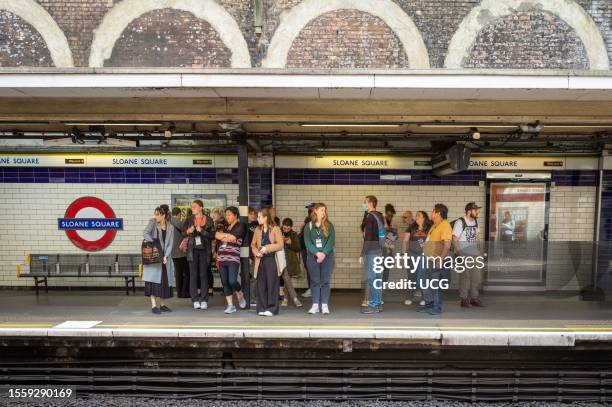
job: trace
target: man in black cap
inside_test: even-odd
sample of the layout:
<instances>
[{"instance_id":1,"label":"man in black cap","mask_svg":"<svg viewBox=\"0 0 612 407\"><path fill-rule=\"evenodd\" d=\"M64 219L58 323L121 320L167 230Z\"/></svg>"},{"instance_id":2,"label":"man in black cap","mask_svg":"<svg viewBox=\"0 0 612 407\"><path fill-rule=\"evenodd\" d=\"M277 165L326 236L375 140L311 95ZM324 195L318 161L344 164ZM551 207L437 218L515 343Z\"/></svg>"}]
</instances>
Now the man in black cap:
<instances>
[{"instance_id":1,"label":"man in black cap","mask_svg":"<svg viewBox=\"0 0 612 407\"><path fill-rule=\"evenodd\" d=\"M479 209L482 209L474 202L469 202L465 207L465 215L454 221L453 230L453 243L458 256L467 257L472 257L472 261L468 263L471 267L466 266L464 271L459 276L459 293L461 300L461 307L469 308L473 306L478 307L482 307L483 305L479 298L479 288L481 281L481 274L483 270L477 268L474 263L473 259L481 255L480 246L479 248L481 238L478 221Z\"/></svg>"},{"instance_id":2,"label":"man in black cap","mask_svg":"<svg viewBox=\"0 0 612 407\"><path fill-rule=\"evenodd\" d=\"M305 271L306 269L308 288L302 295L303 297L307 298L311 297L310 280L310 275L308 271L306 259L307 259L307 252L306 247L304 241L304 229L310 221L310 216L316 204L315 202L310 202L304 206L308 211L308 213L301 228L299 235L298 235L300 240L302 249L301 254L302 261Z\"/></svg>"}]
</instances>

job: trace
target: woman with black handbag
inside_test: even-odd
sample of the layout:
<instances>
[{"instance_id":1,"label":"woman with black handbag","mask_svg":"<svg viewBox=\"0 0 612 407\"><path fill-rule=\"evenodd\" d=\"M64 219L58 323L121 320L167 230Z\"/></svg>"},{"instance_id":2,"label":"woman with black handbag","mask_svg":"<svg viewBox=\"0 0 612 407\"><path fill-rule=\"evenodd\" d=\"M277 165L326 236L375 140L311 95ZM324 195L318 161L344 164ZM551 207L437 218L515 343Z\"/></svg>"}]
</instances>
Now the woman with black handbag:
<instances>
[{"instance_id":1,"label":"woman with black handbag","mask_svg":"<svg viewBox=\"0 0 612 407\"><path fill-rule=\"evenodd\" d=\"M145 296L150 298L152 310L153 314L160 314L163 312L171 312L171 309L166 306L164 300L173 296L172 288L174 280L173 263L171 258L174 229L168 222L170 215L167 205L163 205L156 208L154 212L154 218L150 220L144 232L144 239L142 247L143 257L143 281L145 281ZM159 299L160 305L158 308L156 301L156 297Z\"/></svg>"}]
</instances>

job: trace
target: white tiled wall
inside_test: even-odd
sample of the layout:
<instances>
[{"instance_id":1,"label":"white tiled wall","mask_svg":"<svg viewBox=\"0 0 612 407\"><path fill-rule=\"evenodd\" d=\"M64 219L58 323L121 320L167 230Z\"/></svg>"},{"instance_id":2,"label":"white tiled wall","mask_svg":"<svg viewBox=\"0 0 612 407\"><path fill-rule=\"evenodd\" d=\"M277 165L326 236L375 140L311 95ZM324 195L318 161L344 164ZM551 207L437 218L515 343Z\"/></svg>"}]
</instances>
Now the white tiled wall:
<instances>
[{"instance_id":1,"label":"white tiled wall","mask_svg":"<svg viewBox=\"0 0 612 407\"><path fill-rule=\"evenodd\" d=\"M463 215L465 204L471 200L480 205L484 205L485 189L477 186L370 186L302 185L277 185L275 198L277 213L280 218L291 217L297 230L306 215L305 204L309 202L323 202L327 205L330 218L336 229L336 267L333 275L332 286L338 288L361 288L361 267L358 262L362 241L360 229L363 213L361 206L365 195L374 194L378 199L378 209L383 211L386 203L394 204L398 218L404 210L409 209L413 211L424 210L429 214L436 203L445 203L449 209L449 220Z\"/></svg>"},{"instance_id":2,"label":"white tiled wall","mask_svg":"<svg viewBox=\"0 0 612 407\"><path fill-rule=\"evenodd\" d=\"M160 185L124 184L0 184L0 286L21 285L34 285L30 278L16 279L16 265L25 261L25 256L29 253L85 253L68 241L65 232L57 229L57 219L64 216L67 206L76 199L83 196L95 196L107 202L113 209L117 217L124 218L124 230L118 232L114 242L101 253L139 253L144 227L153 214L154 207L164 203L171 205L171 194L226 194L228 205L237 205L238 186L233 184L187 185L164 184ZM78 285L123 285L123 281L119 279L110 280L79 278ZM78 280L66 278L52 280L49 285L75 285Z\"/></svg>"},{"instance_id":3,"label":"white tiled wall","mask_svg":"<svg viewBox=\"0 0 612 407\"><path fill-rule=\"evenodd\" d=\"M551 193L549 224L549 245L546 283L548 290L577 290L584 287L590 279L592 264L592 245L595 221L596 193L596 187L567 187L553 187ZM572 243L577 241L586 243L584 244Z\"/></svg>"},{"instance_id":4,"label":"white tiled wall","mask_svg":"<svg viewBox=\"0 0 612 407\"><path fill-rule=\"evenodd\" d=\"M345 186L323 185L277 185L275 198L278 217L292 217L297 230L306 213L304 205L309 202L323 201L328 207L330 218L336 229L336 267L334 271L332 283L334 288L360 288L362 276L358 259L362 243L359 226L362 218L361 204L365 195L370 194L377 196L381 212L386 203L393 203L399 217L404 210L426 210L429 214L435 203L445 203L449 208L449 221L463 215L464 205L472 200L483 207L486 196L485 188L476 186ZM569 240L591 241L594 227L596 191L594 187L555 187L551 190L549 239L554 241ZM576 250L581 251L579 272L581 280L588 279L591 265L590 251L586 248L563 248L561 244L555 243L551 248L547 273L547 289L552 290L575 290L578 285L571 255L576 259ZM485 214L483 209L481 213L481 233L484 233L484 224ZM451 286L456 287L458 278L454 278ZM392 277L401 278L397 271ZM303 286L303 282L298 282L297 286Z\"/></svg>"},{"instance_id":5,"label":"white tiled wall","mask_svg":"<svg viewBox=\"0 0 612 407\"><path fill-rule=\"evenodd\" d=\"M138 253L144 227L152 215L153 208L162 203L170 204L171 194L182 193L188 194L197 193L225 194L229 204L237 205L238 185L226 184L205 185L75 184L0 184L0 286L32 285L31 279L16 279L16 264L24 262L26 254L34 252L65 253L80 252L57 227L57 218L63 217L66 207L76 198L89 195L98 197L111 204L118 217L124 218L124 230L118 232L116 239L105 251L111 253ZM320 185L276 185L276 207L279 218L292 217L297 230L306 214L304 204L313 201L321 201L327 204L331 221L335 224L337 236L336 253L337 264L333 277L333 288L359 288L361 283L361 267L358 263L362 240L359 228L363 214L361 204L365 195L373 194L378 197L380 210L387 202L394 205L399 216L405 209L430 211L435 203L441 202L449 207L449 220L462 215L465 203L472 200L483 206L486 194L484 186L348 186ZM551 192L549 237L550 241L575 240L591 242L594 227L596 191L594 187L553 187ZM580 281L587 279L590 272L591 258L587 248L566 247L551 245L547 275L547 289L575 290L581 284L575 276L577 258ZM104 281L84 278L79 280L69 279L54 280L51 285L123 285L121 280ZM296 281L297 286L305 286L304 279ZM480 213L483 223L485 213Z\"/></svg>"}]
</instances>

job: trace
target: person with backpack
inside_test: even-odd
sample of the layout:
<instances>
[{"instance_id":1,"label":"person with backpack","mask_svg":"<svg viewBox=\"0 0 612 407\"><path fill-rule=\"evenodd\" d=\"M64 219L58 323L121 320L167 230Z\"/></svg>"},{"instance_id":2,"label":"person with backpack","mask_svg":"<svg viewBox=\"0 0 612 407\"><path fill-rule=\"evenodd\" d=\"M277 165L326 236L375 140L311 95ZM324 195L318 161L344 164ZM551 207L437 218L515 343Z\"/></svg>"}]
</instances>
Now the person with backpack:
<instances>
[{"instance_id":1,"label":"person with backpack","mask_svg":"<svg viewBox=\"0 0 612 407\"><path fill-rule=\"evenodd\" d=\"M301 251L301 244L298 235L293 229L293 220L290 218L285 218L282 222L281 232L283 233L285 254L287 267L283 272L281 277L283 278L285 289L285 294L281 306L287 306L290 297L296 307L302 307L302 304L297 295L292 283L291 278L300 276L301 270L299 255Z\"/></svg>"},{"instance_id":2,"label":"person with backpack","mask_svg":"<svg viewBox=\"0 0 612 407\"><path fill-rule=\"evenodd\" d=\"M364 314L370 314L377 313L382 311L382 289L381 284L374 284L377 279L383 280L380 272L375 272L374 263L377 256L382 258L386 235L383 216L376 208L378 201L376 197L372 195L368 195L364 199L363 205L364 215L361 227L364 239L361 254L359 262L364 265L367 282L367 306L363 307L361 311Z\"/></svg>"},{"instance_id":3,"label":"person with backpack","mask_svg":"<svg viewBox=\"0 0 612 407\"><path fill-rule=\"evenodd\" d=\"M480 234L478 220L479 210L481 207L477 206L475 202L470 202L465 207L465 216L459 218L452 222L453 230L453 242L455 249L456 255L475 257L480 256ZM481 270L475 267L467 268L459 275L459 291L461 307L468 308L473 306L478 307L482 307L483 305L479 298L479 287L481 280Z\"/></svg>"}]
</instances>

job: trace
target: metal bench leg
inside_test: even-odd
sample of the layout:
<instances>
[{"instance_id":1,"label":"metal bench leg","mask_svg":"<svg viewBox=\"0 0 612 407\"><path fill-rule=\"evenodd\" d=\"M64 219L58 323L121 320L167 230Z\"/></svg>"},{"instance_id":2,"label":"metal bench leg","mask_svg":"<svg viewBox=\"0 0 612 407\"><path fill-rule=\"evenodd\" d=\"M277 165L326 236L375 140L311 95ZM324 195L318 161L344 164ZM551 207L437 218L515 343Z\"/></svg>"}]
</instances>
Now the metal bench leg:
<instances>
[{"instance_id":1,"label":"metal bench leg","mask_svg":"<svg viewBox=\"0 0 612 407\"><path fill-rule=\"evenodd\" d=\"M36 296L39 296L39 286L38 277L34 277L35 284Z\"/></svg>"},{"instance_id":2,"label":"metal bench leg","mask_svg":"<svg viewBox=\"0 0 612 407\"><path fill-rule=\"evenodd\" d=\"M132 288L134 295L136 292L135 281L135 277L133 277L131 278L132 282Z\"/></svg>"},{"instance_id":3,"label":"metal bench leg","mask_svg":"<svg viewBox=\"0 0 612 407\"><path fill-rule=\"evenodd\" d=\"M129 295L129 282L128 277L124 277L125 281L126 291L126 295Z\"/></svg>"},{"instance_id":4,"label":"metal bench leg","mask_svg":"<svg viewBox=\"0 0 612 407\"><path fill-rule=\"evenodd\" d=\"M48 290L47 277L45 277L44 280L45 287L45 291L48 295Z\"/></svg>"}]
</instances>

